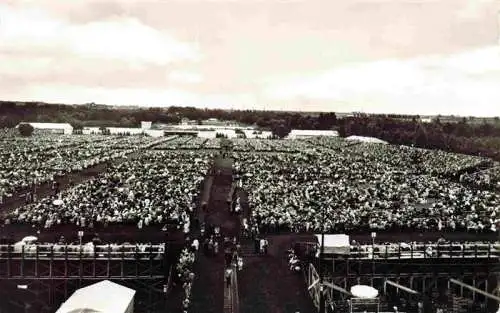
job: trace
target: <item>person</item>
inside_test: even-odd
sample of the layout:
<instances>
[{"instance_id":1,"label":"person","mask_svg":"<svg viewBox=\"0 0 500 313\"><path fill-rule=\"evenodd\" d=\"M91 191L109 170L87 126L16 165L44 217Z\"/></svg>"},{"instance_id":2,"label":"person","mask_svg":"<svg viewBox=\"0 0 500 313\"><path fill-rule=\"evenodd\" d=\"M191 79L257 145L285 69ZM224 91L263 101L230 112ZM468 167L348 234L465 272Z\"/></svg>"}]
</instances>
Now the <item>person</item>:
<instances>
[{"instance_id":1,"label":"person","mask_svg":"<svg viewBox=\"0 0 500 313\"><path fill-rule=\"evenodd\" d=\"M219 245L217 241L215 241L213 245L214 256L215 255L217 255L219 250Z\"/></svg>"},{"instance_id":2,"label":"person","mask_svg":"<svg viewBox=\"0 0 500 313\"><path fill-rule=\"evenodd\" d=\"M230 248L226 248L224 252L225 254L225 262L226 266L230 266L232 258L232 256Z\"/></svg>"},{"instance_id":3,"label":"person","mask_svg":"<svg viewBox=\"0 0 500 313\"><path fill-rule=\"evenodd\" d=\"M26 191L25 198L25 203L28 204L32 202L32 195L30 191L28 191L27 193Z\"/></svg>"},{"instance_id":4,"label":"person","mask_svg":"<svg viewBox=\"0 0 500 313\"><path fill-rule=\"evenodd\" d=\"M199 243L198 239L194 239L191 246L192 246L192 247L194 251L192 252L197 252L199 248Z\"/></svg>"},{"instance_id":5,"label":"person","mask_svg":"<svg viewBox=\"0 0 500 313\"><path fill-rule=\"evenodd\" d=\"M214 240L211 238L208 243L208 252L210 256L213 256L214 252Z\"/></svg>"},{"instance_id":6,"label":"person","mask_svg":"<svg viewBox=\"0 0 500 313\"><path fill-rule=\"evenodd\" d=\"M259 248L260 254L263 254L264 253L265 239L263 238L260 239Z\"/></svg>"},{"instance_id":7,"label":"person","mask_svg":"<svg viewBox=\"0 0 500 313\"><path fill-rule=\"evenodd\" d=\"M257 254L259 253L259 246L260 240L257 236L254 240L254 253Z\"/></svg>"},{"instance_id":8,"label":"person","mask_svg":"<svg viewBox=\"0 0 500 313\"><path fill-rule=\"evenodd\" d=\"M226 288L229 288L231 284L231 279L232 269L229 267L228 267L225 272L226 286Z\"/></svg>"},{"instance_id":9,"label":"person","mask_svg":"<svg viewBox=\"0 0 500 313\"><path fill-rule=\"evenodd\" d=\"M243 267L243 259L242 257L238 257L238 262L237 260L238 266L238 270L241 271Z\"/></svg>"},{"instance_id":10,"label":"person","mask_svg":"<svg viewBox=\"0 0 500 313\"><path fill-rule=\"evenodd\" d=\"M209 254L209 238L205 238L204 241L203 247L204 251L204 254L207 255Z\"/></svg>"}]
</instances>

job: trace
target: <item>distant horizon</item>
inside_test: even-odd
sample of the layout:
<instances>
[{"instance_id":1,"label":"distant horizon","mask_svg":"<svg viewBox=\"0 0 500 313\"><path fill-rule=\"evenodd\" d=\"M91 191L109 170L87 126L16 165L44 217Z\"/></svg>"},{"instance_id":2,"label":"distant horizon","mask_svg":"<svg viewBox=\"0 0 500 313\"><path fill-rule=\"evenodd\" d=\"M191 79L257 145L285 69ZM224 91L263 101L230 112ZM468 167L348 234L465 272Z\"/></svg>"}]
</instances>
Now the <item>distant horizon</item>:
<instances>
[{"instance_id":1,"label":"distant horizon","mask_svg":"<svg viewBox=\"0 0 500 313\"><path fill-rule=\"evenodd\" d=\"M316 112L368 112L379 114L478 116L487 117L500 116L500 89L499 0L439 0L417 1L385 0L173 0L151 1L126 0L72 1L43 0L31 1L5 0L0 3L0 84L3 98L25 101L35 99L42 102L69 103L106 103L114 106L134 104L138 106L157 107L175 105L217 109Z\"/></svg>"},{"instance_id":2,"label":"distant horizon","mask_svg":"<svg viewBox=\"0 0 500 313\"><path fill-rule=\"evenodd\" d=\"M342 115L355 114L378 115L397 115L413 117L419 116L420 118L431 117L448 117L465 118L488 119L500 118L500 116L480 116L468 115L446 114L419 114L389 113L362 112L358 111L306 111L284 110L267 110L246 108L230 109L219 108L199 107L184 105L154 106L132 105L118 105L98 103L93 102L87 103L67 103L49 102L32 100L28 101L8 100L0 99L0 104L3 102L26 103L39 103L49 105L85 106L91 105L102 106L117 109L140 109L144 110L151 109L167 109L171 107L188 108L194 108L200 110L212 110L235 111L245 111L268 112L296 113L305 114L333 113Z\"/></svg>"}]
</instances>

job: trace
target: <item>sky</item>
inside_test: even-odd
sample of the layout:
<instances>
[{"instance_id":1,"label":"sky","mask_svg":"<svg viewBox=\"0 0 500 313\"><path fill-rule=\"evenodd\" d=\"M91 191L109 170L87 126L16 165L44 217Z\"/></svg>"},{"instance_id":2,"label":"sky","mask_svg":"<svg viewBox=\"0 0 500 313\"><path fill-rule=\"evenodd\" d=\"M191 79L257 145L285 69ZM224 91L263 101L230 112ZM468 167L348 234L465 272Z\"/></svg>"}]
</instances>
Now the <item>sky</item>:
<instances>
[{"instance_id":1,"label":"sky","mask_svg":"<svg viewBox=\"0 0 500 313\"><path fill-rule=\"evenodd\" d=\"M179 105L206 108L419 114L450 114L468 116L500 116L500 63L499 24L500 0L114 0L1 0L0 5L0 98L4 100L53 102L72 104L95 103L112 105L165 106Z\"/></svg>"}]
</instances>

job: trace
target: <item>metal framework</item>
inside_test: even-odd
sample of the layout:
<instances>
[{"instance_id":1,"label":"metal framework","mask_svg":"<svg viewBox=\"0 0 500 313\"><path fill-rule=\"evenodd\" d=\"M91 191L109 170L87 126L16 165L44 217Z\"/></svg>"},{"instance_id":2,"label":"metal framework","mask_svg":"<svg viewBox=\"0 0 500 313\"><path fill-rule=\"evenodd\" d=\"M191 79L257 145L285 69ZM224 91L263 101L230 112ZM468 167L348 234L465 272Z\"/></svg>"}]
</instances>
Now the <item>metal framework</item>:
<instances>
[{"instance_id":1,"label":"metal framework","mask_svg":"<svg viewBox=\"0 0 500 313\"><path fill-rule=\"evenodd\" d=\"M320 289L319 284L320 278L318 274L322 270L326 276L324 285L326 289L325 295L327 307L332 310L337 306L343 306L344 310L350 309L347 301L351 296L348 290L351 286L359 284L372 286L386 295L405 296L414 300L445 295L470 298L474 301L485 301L485 293L492 293L497 284L499 251L500 245L496 244L452 244L440 245L436 244L422 245L391 244L385 245L352 246L348 255L325 255L322 262L310 263L307 272L307 279L309 290L315 304L319 308ZM454 283L452 279L457 279L473 288L468 288ZM316 271L317 266L322 266L321 270Z\"/></svg>"},{"instance_id":2,"label":"metal framework","mask_svg":"<svg viewBox=\"0 0 500 313\"><path fill-rule=\"evenodd\" d=\"M52 245L0 245L0 312L12 313L21 312L54 312L75 290L102 280L107 279L136 290L135 305L142 312L148 312L152 313L161 312L164 306L172 272L170 261L167 255L168 244L152 245L105 245L101 246L85 245Z\"/></svg>"}]
</instances>

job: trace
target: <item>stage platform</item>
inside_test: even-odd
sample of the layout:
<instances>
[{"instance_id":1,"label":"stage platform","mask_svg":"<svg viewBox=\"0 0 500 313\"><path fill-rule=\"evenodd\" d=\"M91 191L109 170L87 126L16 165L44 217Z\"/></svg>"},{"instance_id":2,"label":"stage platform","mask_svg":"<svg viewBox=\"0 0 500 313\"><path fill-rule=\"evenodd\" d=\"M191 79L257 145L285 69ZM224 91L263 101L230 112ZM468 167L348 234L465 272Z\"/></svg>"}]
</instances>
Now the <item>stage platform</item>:
<instances>
[{"instance_id":1,"label":"stage platform","mask_svg":"<svg viewBox=\"0 0 500 313\"><path fill-rule=\"evenodd\" d=\"M310 293L314 301L318 305L320 289L318 282L322 273L327 285L327 301L331 307L347 307L346 303L350 299L349 290L353 285L366 285L371 286L378 290L384 300L385 307L389 307L390 299L397 297L407 298L409 307L414 309L418 299L430 299L450 305L453 297L469 299L478 306L482 301L493 307L498 305L486 298L483 294L468 289L453 283L454 279L490 294L494 292L500 272L499 260L500 254L500 243L482 244L469 244L402 244L350 246L348 254L327 254L320 260L316 251L308 251L308 261L304 266ZM306 249L315 249L315 245L310 244ZM390 283L394 283L400 287L396 288ZM415 291L409 294L405 289Z\"/></svg>"},{"instance_id":2,"label":"stage platform","mask_svg":"<svg viewBox=\"0 0 500 313\"><path fill-rule=\"evenodd\" d=\"M156 313L164 311L167 293L172 281L173 266L178 254L178 247L172 247L168 244L128 245L42 245L31 244L27 245L0 245L0 298L3 299L0 304L0 312L19 313L31 312L35 313L53 313L75 290L106 279L136 290L135 305L142 312Z\"/></svg>"}]
</instances>

